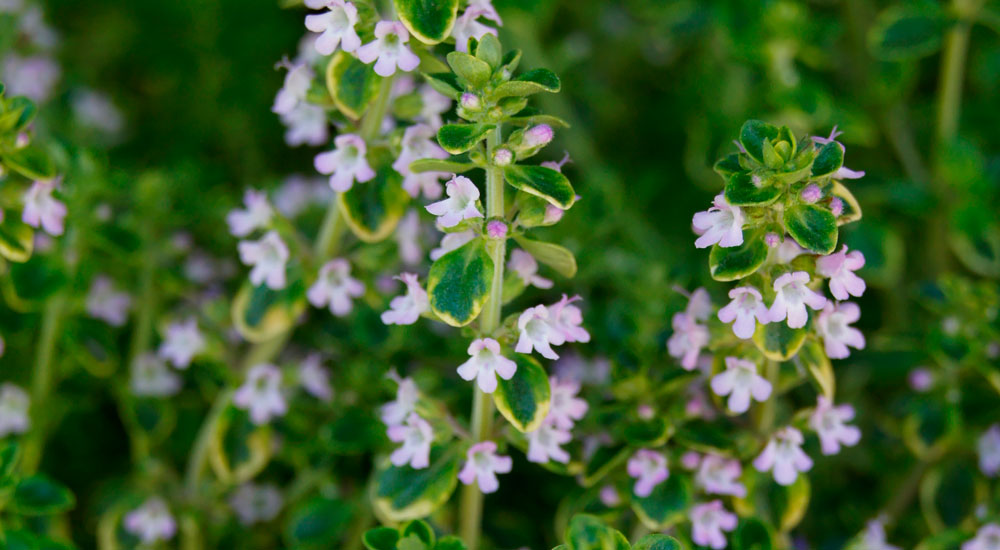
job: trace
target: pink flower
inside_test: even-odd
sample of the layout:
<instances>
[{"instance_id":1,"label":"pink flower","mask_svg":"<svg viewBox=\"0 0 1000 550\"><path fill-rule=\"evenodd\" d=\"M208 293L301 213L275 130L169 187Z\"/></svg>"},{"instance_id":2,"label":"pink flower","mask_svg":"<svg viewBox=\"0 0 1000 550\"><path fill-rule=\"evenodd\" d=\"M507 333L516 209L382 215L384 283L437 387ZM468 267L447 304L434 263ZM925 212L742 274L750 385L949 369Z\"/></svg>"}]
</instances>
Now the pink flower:
<instances>
[{"instance_id":1,"label":"pink flower","mask_svg":"<svg viewBox=\"0 0 1000 550\"><path fill-rule=\"evenodd\" d=\"M127 293L117 291L114 287L112 280L104 275L99 275L93 280L87 296L85 307L89 316L102 320L113 326L119 327L125 323L131 303L131 296Z\"/></svg>"},{"instance_id":2,"label":"pink flower","mask_svg":"<svg viewBox=\"0 0 1000 550\"><path fill-rule=\"evenodd\" d=\"M285 141L288 145L294 147L305 144L312 146L321 146L329 140L329 129L326 111L322 107L302 102L289 112L281 116L281 122L286 126Z\"/></svg>"},{"instance_id":3,"label":"pink flower","mask_svg":"<svg viewBox=\"0 0 1000 550\"><path fill-rule=\"evenodd\" d=\"M695 478L696 484L703 488L706 493L714 494L729 495L741 498L746 496L746 488L739 480L742 474L742 469L739 460L730 460L714 454L708 454L702 460Z\"/></svg>"},{"instance_id":4,"label":"pink flower","mask_svg":"<svg viewBox=\"0 0 1000 550\"><path fill-rule=\"evenodd\" d=\"M312 69L304 63L293 65L286 60L278 65L278 69L282 66L288 69L283 86L276 95L272 110L275 114L286 115L293 111L300 103L304 102L305 98L314 76Z\"/></svg>"},{"instance_id":5,"label":"pink flower","mask_svg":"<svg viewBox=\"0 0 1000 550\"><path fill-rule=\"evenodd\" d=\"M526 433L529 443L527 458L530 462L541 463L546 463L550 460L564 464L569 462L570 454L560 447L572 440L572 436L568 430L562 429L547 420L534 431Z\"/></svg>"},{"instance_id":6,"label":"pink flower","mask_svg":"<svg viewBox=\"0 0 1000 550\"><path fill-rule=\"evenodd\" d=\"M700 351L709 343L709 332L706 326L696 323L693 317L685 313L681 312L675 314L672 319L672 325L674 332L667 343L669 356L680 359L682 368L689 371L695 368Z\"/></svg>"},{"instance_id":7,"label":"pink flower","mask_svg":"<svg viewBox=\"0 0 1000 550\"><path fill-rule=\"evenodd\" d=\"M347 260L342 258L338 258L329 261L321 268L317 279L307 292L307 298L314 307L322 307L328 305L330 312L336 316L345 316L353 309L352 299L364 295L364 286L361 282L350 275L351 266Z\"/></svg>"},{"instance_id":8,"label":"pink flower","mask_svg":"<svg viewBox=\"0 0 1000 550\"><path fill-rule=\"evenodd\" d=\"M832 402L824 396L819 396L815 411L810 418L810 426L818 435L820 439L822 452L825 455L833 455L839 453L841 444L845 446L855 446L861 438L861 431L855 426L849 426L844 423L854 418L855 412L851 405L834 406Z\"/></svg>"},{"instance_id":9,"label":"pink flower","mask_svg":"<svg viewBox=\"0 0 1000 550\"><path fill-rule=\"evenodd\" d=\"M857 250L847 253L848 248L845 244L840 251L817 259L816 264L816 270L818 274L829 279L829 288L834 297L839 300L847 300L849 296L861 297L867 287L864 281L853 272L865 266L865 260L863 254Z\"/></svg>"},{"instance_id":10,"label":"pink flower","mask_svg":"<svg viewBox=\"0 0 1000 550\"><path fill-rule=\"evenodd\" d=\"M11 383L3 383L0 387L0 440L10 434L18 434L26 432L30 426L29 408L30 404L29 394L21 388Z\"/></svg>"},{"instance_id":11,"label":"pink flower","mask_svg":"<svg viewBox=\"0 0 1000 550\"><path fill-rule=\"evenodd\" d=\"M446 233L442 238L439 247L431 250L430 255L430 260L435 261L447 253L457 249L476 238L476 234L472 229L454 233Z\"/></svg>"},{"instance_id":12,"label":"pink flower","mask_svg":"<svg viewBox=\"0 0 1000 550\"><path fill-rule=\"evenodd\" d=\"M328 152L321 153L314 158L314 165L318 172L325 175L330 175L330 186L335 191L344 192L352 188L355 181L362 183L372 180L376 175L366 160L367 145L360 136L353 134L343 134L334 139L335 149Z\"/></svg>"},{"instance_id":13,"label":"pink flower","mask_svg":"<svg viewBox=\"0 0 1000 550\"><path fill-rule=\"evenodd\" d=\"M176 522L169 510L165 501L159 497L150 497L140 507L127 513L124 518L123 523L125 530L139 538L144 545L151 545L159 541L171 540L176 532Z\"/></svg>"},{"instance_id":14,"label":"pink flower","mask_svg":"<svg viewBox=\"0 0 1000 550\"><path fill-rule=\"evenodd\" d=\"M487 440L471 446L467 452L467 460L463 468L458 475L463 484L469 485L476 482L483 493L493 493L498 489L499 485L496 473L509 473L512 468L512 459L508 456L500 456L496 455L497 445L492 441Z\"/></svg>"},{"instance_id":15,"label":"pink flower","mask_svg":"<svg viewBox=\"0 0 1000 550\"><path fill-rule=\"evenodd\" d=\"M281 492L275 485L269 484L258 485L253 483L244 483L230 496L229 503L239 521L244 527L273 520L280 512L284 502Z\"/></svg>"},{"instance_id":16,"label":"pink flower","mask_svg":"<svg viewBox=\"0 0 1000 550\"><path fill-rule=\"evenodd\" d=\"M58 236L64 232L64 222L67 212L66 205L54 198L52 192L61 184L61 177L49 180L35 180L24 195L24 208L22 214L22 221L28 225L37 228L42 227L49 235Z\"/></svg>"},{"instance_id":17,"label":"pink flower","mask_svg":"<svg viewBox=\"0 0 1000 550\"><path fill-rule=\"evenodd\" d=\"M717 244L721 247L735 247L743 244L743 238L742 227L744 220L743 212L739 207L730 205L725 198L724 193L720 193L713 201L714 206L707 211L696 213L693 218L693 224L700 236L695 243L696 248L704 248Z\"/></svg>"},{"instance_id":18,"label":"pink flower","mask_svg":"<svg viewBox=\"0 0 1000 550\"><path fill-rule=\"evenodd\" d=\"M808 319L807 305L815 310L821 310L825 305L827 300L824 296L810 289L806 286L810 278L808 273L803 271L782 274L773 282L773 287L776 292L776 296L769 311L770 322L779 322L787 319L787 324L791 329L804 327Z\"/></svg>"},{"instance_id":19,"label":"pink flower","mask_svg":"<svg viewBox=\"0 0 1000 550\"><path fill-rule=\"evenodd\" d=\"M720 396L730 395L726 406L734 413L744 413L750 408L751 396L759 402L764 402L770 397L772 389L771 383L757 373L757 366L754 362L733 357L725 357L726 370L714 376L711 380L711 387L714 393Z\"/></svg>"},{"instance_id":20,"label":"pink flower","mask_svg":"<svg viewBox=\"0 0 1000 550\"><path fill-rule=\"evenodd\" d=\"M570 431L576 422L583 418L589 408L587 402L577 396L580 389L579 382L571 380L561 380L553 376L549 378L550 386L550 409L547 417L557 428Z\"/></svg>"},{"instance_id":21,"label":"pink flower","mask_svg":"<svg viewBox=\"0 0 1000 550\"><path fill-rule=\"evenodd\" d=\"M397 392L395 400L385 404L381 408L381 421L389 427L402 424L415 409L419 396L419 392L417 386L411 378L399 378L393 372L391 376L398 382Z\"/></svg>"},{"instance_id":22,"label":"pink flower","mask_svg":"<svg viewBox=\"0 0 1000 550\"><path fill-rule=\"evenodd\" d=\"M131 362L130 371L129 387L134 395L142 397L166 397L174 395L180 391L183 385L183 380L166 365L161 359L150 353L142 353ZM0 404L0 426L4 415L2 402ZM0 427L0 438L3 434L3 429Z\"/></svg>"},{"instance_id":23,"label":"pink flower","mask_svg":"<svg viewBox=\"0 0 1000 550\"><path fill-rule=\"evenodd\" d=\"M287 413L288 407L287 403L281 392L281 373L275 365L265 364L259 364L249 369L244 384L237 389L233 396L233 403L236 407L247 411L252 422L258 425L265 424L272 418L282 416Z\"/></svg>"},{"instance_id":24,"label":"pink flower","mask_svg":"<svg viewBox=\"0 0 1000 550\"><path fill-rule=\"evenodd\" d=\"M315 50L322 55L331 55L339 45L347 52L353 52L361 46L361 41L354 28L358 21L357 9L352 3L341 0L329 0L324 7L329 11L318 14L312 14L305 17L305 25L308 30L314 33L322 33L314 42Z\"/></svg>"},{"instance_id":25,"label":"pink flower","mask_svg":"<svg viewBox=\"0 0 1000 550\"><path fill-rule=\"evenodd\" d=\"M553 360L560 358L551 347L553 336L553 329L550 323L551 318L549 310L543 304L523 311L518 320L518 328L520 335L514 351L520 353L529 354L536 349L543 357Z\"/></svg>"},{"instance_id":26,"label":"pink flower","mask_svg":"<svg viewBox=\"0 0 1000 550\"><path fill-rule=\"evenodd\" d=\"M667 467L667 460L665 456L658 452L646 449L640 449L630 458L627 464L627 472L629 476L636 479L633 491L640 498L648 497L654 488L669 477L669 471Z\"/></svg>"},{"instance_id":27,"label":"pink flower","mask_svg":"<svg viewBox=\"0 0 1000 550\"><path fill-rule=\"evenodd\" d=\"M578 296L569 298L564 293L560 301L548 306L549 320L551 331L550 342L554 345L561 345L567 342L578 342L585 343L590 341L590 333L582 327L582 311L572 303L583 299Z\"/></svg>"},{"instance_id":28,"label":"pink flower","mask_svg":"<svg viewBox=\"0 0 1000 550\"><path fill-rule=\"evenodd\" d=\"M273 210L268 201L266 193L250 189L245 191L243 200L246 208L242 210L238 209L231 211L226 218L231 234L236 237L245 237L257 228L265 228L270 224L273 214Z\"/></svg>"},{"instance_id":29,"label":"pink flower","mask_svg":"<svg viewBox=\"0 0 1000 550\"><path fill-rule=\"evenodd\" d=\"M170 361L176 368L185 369L189 366L194 356L200 353L205 349L206 343L199 329L195 318L190 318L185 321L172 323L167 327L165 337L158 351L158 355L162 358Z\"/></svg>"},{"instance_id":30,"label":"pink flower","mask_svg":"<svg viewBox=\"0 0 1000 550\"><path fill-rule=\"evenodd\" d=\"M479 41L484 35L489 34L497 35L497 30L479 22L478 18L483 17L490 18L490 11L470 5L461 16L457 18L452 30L452 35L456 41L456 51L463 52L467 52L469 39L474 38Z\"/></svg>"},{"instance_id":31,"label":"pink flower","mask_svg":"<svg viewBox=\"0 0 1000 550\"><path fill-rule=\"evenodd\" d=\"M547 289L552 288L553 284L551 280L543 278L537 275L539 267L538 263L530 253L520 249L513 249L510 258L506 266L513 272L527 285L534 286L541 289Z\"/></svg>"},{"instance_id":32,"label":"pink flower","mask_svg":"<svg viewBox=\"0 0 1000 550\"><path fill-rule=\"evenodd\" d=\"M732 328L735 335L742 339L747 339L752 336L756 328L756 321L767 325L770 321L768 309L764 303L761 294L757 289L750 286L736 287L728 292L731 302L719 310L718 319L724 323L733 323Z\"/></svg>"},{"instance_id":33,"label":"pink flower","mask_svg":"<svg viewBox=\"0 0 1000 550\"><path fill-rule=\"evenodd\" d=\"M974 538L962 544L961 550L1000 550L1000 524L994 523L990 523L981 527Z\"/></svg>"},{"instance_id":34,"label":"pink flower","mask_svg":"<svg viewBox=\"0 0 1000 550\"><path fill-rule=\"evenodd\" d=\"M437 132L429 124L416 124L405 129L401 142L401 152L392 166L395 171L404 176L404 188L407 187L405 178L412 174L409 168L414 161L422 159L447 159L450 155L440 147L434 140Z\"/></svg>"},{"instance_id":35,"label":"pink flower","mask_svg":"<svg viewBox=\"0 0 1000 550\"><path fill-rule=\"evenodd\" d=\"M374 32L375 40L358 48L355 53L362 62L368 64L375 62L374 70L379 75L385 77L393 75L397 69L406 72L413 71L420 63L419 59L406 45L409 39L409 34L403 24L397 21L381 21L376 24Z\"/></svg>"},{"instance_id":36,"label":"pink flower","mask_svg":"<svg viewBox=\"0 0 1000 550\"><path fill-rule=\"evenodd\" d=\"M411 208L400 221L395 232L395 239L397 243L400 258L403 263L409 266L419 264L423 255L423 251L420 242L420 234L421 226L418 214L416 210Z\"/></svg>"},{"instance_id":37,"label":"pink flower","mask_svg":"<svg viewBox=\"0 0 1000 550\"><path fill-rule=\"evenodd\" d=\"M848 346L858 349L865 349L865 339L860 330L849 326L860 318L860 308L854 303L846 302L835 305L828 303L817 319L817 331L823 339L826 353L832 359L843 359L850 355Z\"/></svg>"},{"instance_id":38,"label":"pink flower","mask_svg":"<svg viewBox=\"0 0 1000 550\"><path fill-rule=\"evenodd\" d=\"M329 377L329 372L321 365L322 359L318 353L311 353L299 364L298 373L299 383L303 389L311 395L323 401L329 402L333 397L333 390L330 384Z\"/></svg>"},{"instance_id":39,"label":"pink flower","mask_svg":"<svg viewBox=\"0 0 1000 550\"><path fill-rule=\"evenodd\" d=\"M408 287L405 295L395 297L390 302L390 310L383 312L381 316L382 322L387 325L395 324L400 325L409 325L415 323L421 314L429 310L429 300L426 292L419 283L417 275L412 273L403 273L394 278L403 282Z\"/></svg>"},{"instance_id":40,"label":"pink flower","mask_svg":"<svg viewBox=\"0 0 1000 550\"><path fill-rule=\"evenodd\" d=\"M977 443L977 448L979 456L979 466L984 475L988 477L995 477L1000 470L1000 424L994 424L980 437Z\"/></svg>"},{"instance_id":41,"label":"pink flower","mask_svg":"<svg viewBox=\"0 0 1000 550\"><path fill-rule=\"evenodd\" d=\"M482 338L473 341L467 349L470 359L457 368L457 372L462 379L469 381L476 379L481 390L486 393L493 393L498 386L497 375L506 380L511 379L516 372L517 366L515 362L501 355L500 343L491 338Z\"/></svg>"},{"instance_id":42,"label":"pink flower","mask_svg":"<svg viewBox=\"0 0 1000 550\"><path fill-rule=\"evenodd\" d=\"M448 198L431 204L425 207L427 211L438 217L438 223L445 228L454 227L464 220L484 217L477 205L481 192L471 180L463 176L456 175L446 183L446 193Z\"/></svg>"},{"instance_id":43,"label":"pink flower","mask_svg":"<svg viewBox=\"0 0 1000 550\"><path fill-rule=\"evenodd\" d=\"M258 241L242 241L238 244L238 248L241 261L246 265L253 266L249 276L251 283L256 286L263 284L274 290L283 289L286 285L286 266L289 256L289 250L276 231L271 230Z\"/></svg>"},{"instance_id":44,"label":"pink flower","mask_svg":"<svg viewBox=\"0 0 1000 550\"><path fill-rule=\"evenodd\" d=\"M692 507L690 514L692 525L692 539L695 544L702 546L707 546L717 550L726 549L727 541L723 531L733 531L737 525L737 516L725 510L721 500L715 500L708 503L700 504Z\"/></svg>"},{"instance_id":45,"label":"pink flower","mask_svg":"<svg viewBox=\"0 0 1000 550\"><path fill-rule=\"evenodd\" d=\"M795 482L798 472L806 472L812 468L813 462L802 450L803 437L800 431L792 427L788 426L777 431L769 441L763 451L753 462L754 468L761 472L771 471L776 482L781 485L788 486Z\"/></svg>"},{"instance_id":46,"label":"pink flower","mask_svg":"<svg viewBox=\"0 0 1000 550\"><path fill-rule=\"evenodd\" d=\"M396 466L408 464L415 469L421 469L429 466L429 458L431 445L434 435L431 425L415 413L410 413L405 424L399 424L389 427L387 433L389 440L403 444L390 455L390 462Z\"/></svg>"}]
</instances>

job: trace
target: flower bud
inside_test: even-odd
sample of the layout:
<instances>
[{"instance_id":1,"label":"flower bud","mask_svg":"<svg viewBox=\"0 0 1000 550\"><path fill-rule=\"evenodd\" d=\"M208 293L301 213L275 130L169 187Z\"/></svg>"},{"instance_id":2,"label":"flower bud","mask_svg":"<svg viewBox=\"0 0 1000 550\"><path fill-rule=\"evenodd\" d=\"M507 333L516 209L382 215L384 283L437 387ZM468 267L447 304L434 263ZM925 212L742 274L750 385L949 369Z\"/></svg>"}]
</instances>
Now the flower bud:
<instances>
[{"instance_id":1,"label":"flower bud","mask_svg":"<svg viewBox=\"0 0 1000 550\"><path fill-rule=\"evenodd\" d=\"M30 136L24 132L20 132L16 137L15 143L15 147L19 149L27 146L30 142Z\"/></svg>"},{"instance_id":2,"label":"flower bud","mask_svg":"<svg viewBox=\"0 0 1000 550\"><path fill-rule=\"evenodd\" d=\"M545 210L545 214L542 222L546 225L554 224L561 220L565 212L564 210L550 204L547 204Z\"/></svg>"},{"instance_id":3,"label":"flower bud","mask_svg":"<svg viewBox=\"0 0 1000 550\"><path fill-rule=\"evenodd\" d=\"M536 148L546 145L551 142L554 136L554 131L548 124L539 124L527 130L524 135L524 143L527 147Z\"/></svg>"},{"instance_id":4,"label":"flower bud","mask_svg":"<svg viewBox=\"0 0 1000 550\"><path fill-rule=\"evenodd\" d=\"M776 232L770 232L765 235L765 242L769 248L773 248L777 247L781 242L781 238Z\"/></svg>"},{"instance_id":5,"label":"flower bud","mask_svg":"<svg viewBox=\"0 0 1000 550\"><path fill-rule=\"evenodd\" d=\"M493 164L497 166L506 166L512 163L514 157L513 153L510 149L506 148L499 148L494 151L493 156Z\"/></svg>"},{"instance_id":6,"label":"flower bud","mask_svg":"<svg viewBox=\"0 0 1000 550\"><path fill-rule=\"evenodd\" d=\"M841 216L843 212L843 201L838 197L834 197L831 201L830 206L832 213L837 217Z\"/></svg>"},{"instance_id":7,"label":"flower bud","mask_svg":"<svg viewBox=\"0 0 1000 550\"><path fill-rule=\"evenodd\" d=\"M489 238L498 240L506 238L508 231L507 223L501 220L495 219L487 222L487 234Z\"/></svg>"},{"instance_id":8,"label":"flower bud","mask_svg":"<svg viewBox=\"0 0 1000 550\"><path fill-rule=\"evenodd\" d=\"M463 93L460 99L460 104L463 108L476 111L480 109L482 105L479 97L474 94L470 93Z\"/></svg>"},{"instance_id":9,"label":"flower bud","mask_svg":"<svg viewBox=\"0 0 1000 550\"><path fill-rule=\"evenodd\" d=\"M808 184L802 191L800 195L802 201L808 204L812 204L818 202L822 197L822 191L818 185L814 184Z\"/></svg>"}]
</instances>

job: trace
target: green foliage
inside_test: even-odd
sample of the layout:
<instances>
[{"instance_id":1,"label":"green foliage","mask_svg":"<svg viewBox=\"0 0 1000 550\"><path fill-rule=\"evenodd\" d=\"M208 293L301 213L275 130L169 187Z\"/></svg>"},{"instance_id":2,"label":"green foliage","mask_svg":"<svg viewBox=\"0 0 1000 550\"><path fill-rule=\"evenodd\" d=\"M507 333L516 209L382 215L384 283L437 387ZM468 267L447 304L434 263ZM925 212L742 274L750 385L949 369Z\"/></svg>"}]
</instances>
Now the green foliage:
<instances>
[{"instance_id":1,"label":"green foliage","mask_svg":"<svg viewBox=\"0 0 1000 550\"><path fill-rule=\"evenodd\" d=\"M442 320L452 326L464 326L476 319L486 302L494 278L494 262L487 250L487 241L483 239L476 239L446 254L433 263L428 278L427 290L432 310Z\"/></svg>"},{"instance_id":2,"label":"green foliage","mask_svg":"<svg viewBox=\"0 0 1000 550\"><path fill-rule=\"evenodd\" d=\"M518 369L510 380L498 379L498 387L493 396L497 409L510 424L522 432L531 432L538 428L545 419L550 407L550 389L549 380L542 366L533 357L517 353L514 357Z\"/></svg>"}]
</instances>

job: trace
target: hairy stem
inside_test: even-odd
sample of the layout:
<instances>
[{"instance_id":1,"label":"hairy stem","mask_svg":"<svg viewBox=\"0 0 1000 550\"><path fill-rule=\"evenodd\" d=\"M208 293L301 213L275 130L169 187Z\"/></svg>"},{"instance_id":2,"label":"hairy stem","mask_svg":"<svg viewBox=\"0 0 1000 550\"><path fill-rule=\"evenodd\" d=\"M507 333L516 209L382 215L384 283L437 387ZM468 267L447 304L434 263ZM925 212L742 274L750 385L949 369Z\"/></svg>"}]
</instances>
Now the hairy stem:
<instances>
[{"instance_id":1,"label":"hairy stem","mask_svg":"<svg viewBox=\"0 0 1000 550\"><path fill-rule=\"evenodd\" d=\"M506 244L504 239L489 239L488 250L494 265L494 273L488 301L484 307L480 317L480 331L483 336L492 336L501 325L502 295ZM463 486L461 501L461 537L468 546L469 550L478 550L484 497L476 484ZM492 399L473 384L474 397L470 423L473 442L485 441L492 429L493 414ZM490 165L486 174L486 199L487 219L504 216L504 186L502 168ZM487 158L492 159L493 150L501 143L502 136L499 124L489 135L487 141Z\"/></svg>"}]
</instances>

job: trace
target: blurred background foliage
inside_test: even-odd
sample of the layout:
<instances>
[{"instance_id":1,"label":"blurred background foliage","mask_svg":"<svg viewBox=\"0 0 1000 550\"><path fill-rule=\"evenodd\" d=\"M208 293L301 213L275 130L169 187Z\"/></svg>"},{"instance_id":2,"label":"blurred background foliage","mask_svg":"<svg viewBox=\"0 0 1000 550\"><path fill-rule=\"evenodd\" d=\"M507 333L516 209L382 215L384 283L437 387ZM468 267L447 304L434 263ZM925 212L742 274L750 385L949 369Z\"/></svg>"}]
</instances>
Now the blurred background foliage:
<instances>
[{"instance_id":1,"label":"blurred background foliage","mask_svg":"<svg viewBox=\"0 0 1000 550\"><path fill-rule=\"evenodd\" d=\"M862 0L619 0L496 0L505 22L500 38L524 50L526 66L546 66L563 77L563 92L543 99L543 107L574 125L555 139L574 159L566 171L583 198L561 225L548 231L576 253L581 269L571 288L586 297L586 322L594 337L586 353L611 358L615 380L639 368L677 369L664 352L670 317L686 300L673 287L709 286L706 254L695 249L689 221L723 186L710 165L728 151L741 123L751 117L791 126L799 136L828 134L835 124L842 130L850 167L868 172L853 188L866 213L863 222L846 227L848 244L866 253L865 277L872 289L861 302L870 348L836 365L841 401L856 403L865 444L816 462L809 513L794 533L822 549L840 547L882 509L896 515L889 539L909 549L938 527L927 519L927 507L938 508L944 525L960 524L972 511L963 509L975 482L960 475L973 470L975 457L966 451L942 460L920 452L919 440L960 438L965 448L997 415L997 392L976 375L947 368L979 361L995 371L997 359L982 349L950 345L940 321L953 314L995 336L998 326L970 306L990 302L967 292L975 284L995 301L1000 257L998 193L1000 186L1000 44L996 2L986 3L994 24L972 26L957 131L941 130L941 77L949 23L969 2L908 1L903 4L924 23L897 37L891 2ZM286 147L280 123L269 107L284 75L272 67L284 55L293 55L303 31L301 9L283 9L269 0L182 0L127 2L118 0L45 0L47 19L60 32L64 94L48 120L70 125L68 82L107 92L126 115L125 137L101 154L116 192L106 198L117 206L146 205L127 222L134 228L152 227L160 237L182 229L194 235L200 248L231 257L234 244L223 224L224 212L238 203L245 187L274 188L288 173L311 172L313 149ZM50 439L43 469L67 483L79 497L74 533L82 549L91 546L102 501L129 470L129 444L110 393L92 393L93 382L81 377L66 381L70 395L86 396ZM574 483L536 468L516 466L498 494L489 498L485 529L500 548L554 546L550 518ZM335 384L370 389L357 397L360 404L384 400L389 393L375 382L389 366L427 355L440 341L431 336L381 357L350 355L390 338L372 311L362 311L348 335L343 324L328 328L338 341L357 343L340 349ZM935 389L941 399L925 399L908 391L907 375L914 367L936 365L949 382ZM175 446L181 461L198 425L198 408L181 405ZM164 181L140 198L137 174L153 169ZM929 470L957 485L937 491L921 488ZM343 459L337 466L364 477L364 460ZM519 487L545 488L527 500ZM946 272L963 278L939 285ZM432 392L433 378L420 383Z\"/></svg>"}]
</instances>

